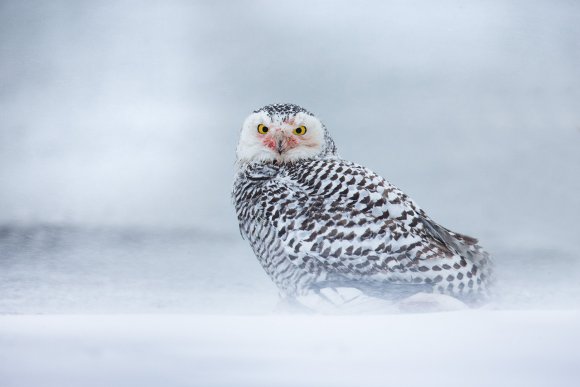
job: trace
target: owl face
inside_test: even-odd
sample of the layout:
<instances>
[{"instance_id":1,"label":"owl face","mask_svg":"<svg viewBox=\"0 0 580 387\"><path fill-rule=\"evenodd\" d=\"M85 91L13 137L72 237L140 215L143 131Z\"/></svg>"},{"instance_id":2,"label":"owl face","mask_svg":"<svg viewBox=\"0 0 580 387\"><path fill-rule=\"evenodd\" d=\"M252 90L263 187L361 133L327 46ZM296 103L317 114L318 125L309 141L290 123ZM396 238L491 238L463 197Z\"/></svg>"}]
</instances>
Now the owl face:
<instances>
[{"instance_id":1,"label":"owl face","mask_svg":"<svg viewBox=\"0 0 580 387\"><path fill-rule=\"evenodd\" d=\"M322 153L325 140L325 131L321 122L311 114L296 105L270 105L256 111L246 118L243 124L237 149L238 161L243 163L250 162L263 162L276 161L282 163L291 162L314 157ZM293 106L297 108L288 110L287 106ZM276 109L277 106L286 107L286 109Z\"/></svg>"}]
</instances>

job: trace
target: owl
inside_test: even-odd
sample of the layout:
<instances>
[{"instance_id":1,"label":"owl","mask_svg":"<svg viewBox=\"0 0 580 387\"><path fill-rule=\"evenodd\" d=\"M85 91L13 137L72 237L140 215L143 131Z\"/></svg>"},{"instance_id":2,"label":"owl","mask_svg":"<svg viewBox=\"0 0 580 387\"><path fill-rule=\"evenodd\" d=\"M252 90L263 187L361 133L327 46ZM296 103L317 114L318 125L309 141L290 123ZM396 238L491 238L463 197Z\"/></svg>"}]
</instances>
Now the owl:
<instances>
[{"instance_id":1,"label":"owl","mask_svg":"<svg viewBox=\"0 0 580 387\"><path fill-rule=\"evenodd\" d=\"M420 294L443 294L469 304L480 303L487 298L492 272L491 259L474 238L454 232L436 223L407 195L380 176L363 166L343 159L338 155L337 148L327 129L315 115L295 104L271 104L254 111L244 120L237 148L236 171L232 195L242 237L248 240L259 262L286 300L304 300L313 295L335 304L348 302L361 297L394 301Z\"/></svg>"}]
</instances>

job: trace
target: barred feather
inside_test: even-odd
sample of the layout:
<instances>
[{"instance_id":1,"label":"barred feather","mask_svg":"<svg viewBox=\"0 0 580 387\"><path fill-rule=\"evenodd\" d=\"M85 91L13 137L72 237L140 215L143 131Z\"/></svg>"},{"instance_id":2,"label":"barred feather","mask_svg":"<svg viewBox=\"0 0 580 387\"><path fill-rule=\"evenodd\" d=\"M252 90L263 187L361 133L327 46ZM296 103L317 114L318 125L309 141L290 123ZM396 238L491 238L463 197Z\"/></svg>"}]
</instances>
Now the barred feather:
<instances>
[{"instance_id":1,"label":"barred feather","mask_svg":"<svg viewBox=\"0 0 580 387\"><path fill-rule=\"evenodd\" d=\"M368 294L388 298L395 298L421 291L430 291L448 294L469 301L479 301L487 295L491 274L490 256L478 245L476 239L453 232L435 223L405 194L381 177L364 167L339 158L334 151L317 157L290 163L267 162L247 163L241 166L234 181L233 198L242 235L248 240L262 266L286 297L295 297L324 286L345 286L357 288Z\"/></svg>"}]
</instances>

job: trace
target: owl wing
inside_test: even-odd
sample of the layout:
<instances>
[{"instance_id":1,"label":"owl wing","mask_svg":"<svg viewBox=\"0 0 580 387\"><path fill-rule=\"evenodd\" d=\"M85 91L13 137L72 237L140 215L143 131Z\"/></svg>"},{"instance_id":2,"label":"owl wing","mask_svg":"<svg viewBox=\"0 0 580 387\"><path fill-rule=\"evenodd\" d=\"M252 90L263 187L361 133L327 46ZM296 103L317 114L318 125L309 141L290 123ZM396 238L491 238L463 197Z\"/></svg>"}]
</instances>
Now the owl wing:
<instances>
[{"instance_id":1,"label":"owl wing","mask_svg":"<svg viewBox=\"0 0 580 387\"><path fill-rule=\"evenodd\" d=\"M287 199L283 205L277 206L277 213L268 214L290 261L301 268L314 273L325 272L327 281L347 282L352 281L385 282L411 284L436 284L445 280L446 271L454 271L460 276L473 275L487 258L475 239L452 232L434 222L405 194L376 174L364 167L342 160L318 160L289 168L287 176L280 177L278 182L287 194Z\"/></svg>"}]
</instances>

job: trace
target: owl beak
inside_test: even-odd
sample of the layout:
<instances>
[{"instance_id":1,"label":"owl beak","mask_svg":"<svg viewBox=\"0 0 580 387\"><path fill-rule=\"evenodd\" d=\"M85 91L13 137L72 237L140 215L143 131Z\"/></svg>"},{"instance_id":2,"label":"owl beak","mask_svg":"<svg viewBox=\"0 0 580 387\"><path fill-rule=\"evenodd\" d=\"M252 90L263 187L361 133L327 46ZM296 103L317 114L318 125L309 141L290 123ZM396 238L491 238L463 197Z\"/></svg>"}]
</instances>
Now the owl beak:
<instances>
[{"instance_id":1,"label":"owl beak","mask_svg":"<svg viewBox=\"0 0 580 387\"><path fill-rule=\"evenodd\" d=\"M271 149L276 151L280 155L286 152L297 144L293 140L288 134L281 130L277 130L272 138L274 141L275 149L272 145Z\"/></svg>"},{"instance_id":2,"label":"owl beak","mask_svg":"<svg viewBox=\"0 0 580 387\"><path fill-rule=\"evenodd\" d=\"M276 142L276 150L280 155L284 152L285 148L285 140L282 138L278 138Z\"/></svg>"}]
</instances>

